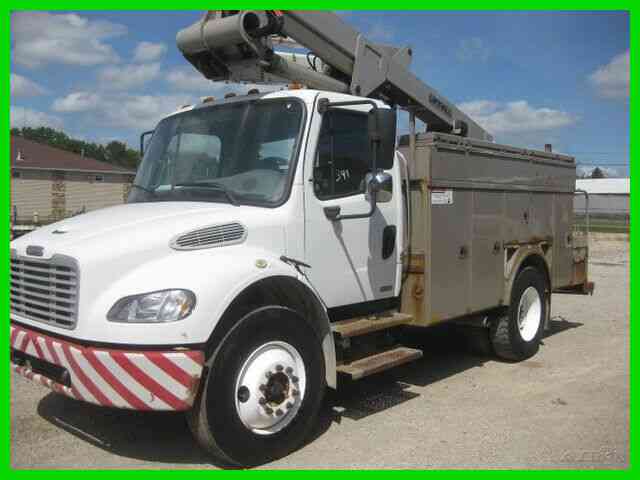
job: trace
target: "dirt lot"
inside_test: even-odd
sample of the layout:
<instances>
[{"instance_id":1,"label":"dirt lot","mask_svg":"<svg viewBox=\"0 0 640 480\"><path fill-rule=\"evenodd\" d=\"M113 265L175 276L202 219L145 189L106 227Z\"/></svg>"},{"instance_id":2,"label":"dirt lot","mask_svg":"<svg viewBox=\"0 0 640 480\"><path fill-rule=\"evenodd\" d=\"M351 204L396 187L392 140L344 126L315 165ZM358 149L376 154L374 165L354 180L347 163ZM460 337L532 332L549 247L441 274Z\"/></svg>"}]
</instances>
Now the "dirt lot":
<instances>
[{"instance_id":1,"label":"dirt lot","mask_svg":"<svg viewBox=\"0 0 640 480\"><path fill-rule=\"evenodd\" d=\"M519 364L510 364L469 354L449 331L432 331L421 339L426 348L423 360L348 387L328 397L315 439L299 451L267 467L272 468L376 467L380 468L463 467L625 467L629 461L629 243L600 239L592 244L591 275L597 290L592 297L554 295L551 330L537 356ZM181 414L148 414L102 409L63 398L14 374L11 384L11 457L14 468L62 467L117 468L209 468L213 466L192 441Z\"/></svg>"}]
</instances>

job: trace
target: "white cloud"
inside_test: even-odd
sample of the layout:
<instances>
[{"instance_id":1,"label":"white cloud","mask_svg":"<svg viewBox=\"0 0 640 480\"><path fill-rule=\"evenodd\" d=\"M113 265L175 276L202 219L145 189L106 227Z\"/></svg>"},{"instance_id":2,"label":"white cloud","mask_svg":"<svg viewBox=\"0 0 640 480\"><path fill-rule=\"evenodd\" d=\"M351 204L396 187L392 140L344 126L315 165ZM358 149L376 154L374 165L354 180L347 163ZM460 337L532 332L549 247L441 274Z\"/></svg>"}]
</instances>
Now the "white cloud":
<instances>
[{"instance_id":1,"label":"white cloud","mask_svg":"<svg viewBox=\"0 0 640 480\"><path fill-rule=\"evenodd\" d=\"M152 64L134 65L112 66L105 67L101 70L98 75L99 82L102 88L108 90L126 90L142 86L157 77L160 71L160 63L150 63Z\"/></svg>"},{"instance_id":2,"label":"white cloud","mask_svg":"<svg viewBox=\"0 0 640 480\"><path fill-rule=\"evenodd\" d=\"M183 105L194 103L195 99L188 95L181 94L177 95L129 95L122 97L114 97L105 99L103 106L103 110L106 122L114 126L123 126L141 131L154 128L157 123L160 119L168 114L173 112Z\"/></svg>"},{"instance_id":3,"label":"white cloud","mask_svg":"<svg viewBox=\"0 0 640 480\"><path fill-rule=\"evenodd\" d=\"M574 116L564 111L547 108L534 108L524 100L502 103L485 100L477 100L460 104L458 107L492 134L535 132L568 126L574 124L578 119Z\"/></svg>"},{"instance_id":4,"label":"white cloud","mask_svg":"<svg viewBox=\"0 0 640 480\"><path fill-rule=\"evenodd\" d=\"M166 81L175 89L180 90L206 93L210 93L215 89L219 89L220 83L215 83L205 77L194 68L188 67L183 68L177 68L168 72L166 76Z\"/></svg>"},{"instance_id":5,"label":"white cloud","mask_svg":"<svg viewBox=\"0 0 640 480\"><path fill-rule=\"evenodd\" d=\"M12 73L10 74L11 96L14 97L29 97L41 95L47 93L46 89L37 83L19 74Z\"/></svg>"},{"instance_id":6,"label":"white cloud","mask_svg":"<svg viewBox=\"0 0 640 480\"><path fill-rule=\"evenodd\" d=\"M76 117L77 121L98 126L106 126L130 129L138 132L153 128L161 118L174 111L186 104L191 104L197 100L188 94L165 95L135 95L124 93L103 93L75 92L54 101L53 109L60 112L71 113L78 113L83 112L87 115L83 117Z\"/></svg>"},{"instance_id":7,"label":"white cloud","mask_svg":"<svg viewBox=\"0 0 640 480\"><path fill-rule=\"evenodd\" d=\"M166 76L166 81L175 91L190 92L195 94L208 95L216 97L221 97L225 94L231 92L239 94L245 94L249 90L254 88L264 93L274 91L281 89L284 85L262 85L246 83L237 83L215 82L207 79L195 69L190 67L176 68L168 72Z\"/></svg>"},{"instance_id":8,"label":"white cloud","mask_svg":"<svg viewBox=\"0 0 640 480\"><path fill-rule=\"evenodd\" d=\"M166 52L167 48L165 44L159 43L155 43L145 41L138 43L134 51L133 62L151 62L156 60L160 58Z\"/></svg>"},{"instance_id":9,"label":"white cloud","mask_svg":"<svg viewBox=\"0 0 640 480\"><path fill-rule=\"evenodd\" d=\"M478 60L478 61L485 62L489 59L491 53L490 49L480 37L474 37L473 38L461 39L456 53L458 60L462 62L466 62Z\"/></svg>"},{"instance_id":10,"label":"white cloud","mask_svg":"<svg viewBox=\"0 0 640 480\"><path fill-rule=\"evenodd\" d=\"M21 128L24 127L39 127L43 126L52 128L61 129L63 125L63 121L60 117L43 112L27 108L12 105L10 108L10 119L11 127Z\"/></svg>"},{"instance_id":11,"label":"white cloud","mask_svg":"<svg viewBox=\"0 0 640 480\"><path fill-rule=\"evenodd\" d=\"M382 24L376 23L367 31L366 35L371 41L383 43L390 42L394 39L395 35L395 30L387 26Z\"/></svg>"},{"instance_id":12,"label":"white cloud","mask_svg":"<svg viewBox=\"0 0 640 480\"><path fill-rule=\"evenodd\" d=\"M630 53L628 49L626 52L617 55L607 64L600 67L588 77L589 81L597 90L602 97L614 99L625 99L629 97L630 69Z\"/></svg>"},{"instance_id":13,"label":"white cloud","mask_svg":"<svg viewBox=\"0 0 640 480\"><path fill-rule=\"evenodd\" d=\"M54 111L67 113L74 112L81 112L95 110L101 102L101 99L99 95L95 93L80 91L82 92L74 92L64 97L56 99L53 103L52 108Z\"/></svg>"},{"instance_id":14,"label":"white cloud","mask_svg":"<svg viewBox=\"0 0 640 480\"><path fill-rule=\"evenodd\" d=\"M118 61L118 56L114 49L104 41L125 34L127 29L123 26L106 21L96 21L87 19L76 14L53 14L41 12L17 12L12 15L11 25L13 41L13 48L12 57L16 63L31 68L35 68L51 63L86 66L91 66Z\"/></svg>"}]
</instances>

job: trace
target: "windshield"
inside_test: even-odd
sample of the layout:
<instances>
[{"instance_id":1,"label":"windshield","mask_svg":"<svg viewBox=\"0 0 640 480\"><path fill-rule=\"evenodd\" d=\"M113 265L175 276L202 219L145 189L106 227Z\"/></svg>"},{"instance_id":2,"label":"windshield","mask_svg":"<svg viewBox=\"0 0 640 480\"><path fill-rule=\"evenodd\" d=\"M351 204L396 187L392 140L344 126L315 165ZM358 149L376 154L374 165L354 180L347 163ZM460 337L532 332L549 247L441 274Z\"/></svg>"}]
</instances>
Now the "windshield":
<instances>
[{"instance_id":1,"label":"windshield","mask_svg":"<svg viewBox=\"0 0 640 480\"><path fill-rule=\"evenodd\" d=\"M147 148L129 197L129 202L172 201L207 201L270 206L280 204L288 192L299 140L304 108L300 101L289 99L242 101L193 110L166 118L159 123Z\"/></svg>"}]
</instances>

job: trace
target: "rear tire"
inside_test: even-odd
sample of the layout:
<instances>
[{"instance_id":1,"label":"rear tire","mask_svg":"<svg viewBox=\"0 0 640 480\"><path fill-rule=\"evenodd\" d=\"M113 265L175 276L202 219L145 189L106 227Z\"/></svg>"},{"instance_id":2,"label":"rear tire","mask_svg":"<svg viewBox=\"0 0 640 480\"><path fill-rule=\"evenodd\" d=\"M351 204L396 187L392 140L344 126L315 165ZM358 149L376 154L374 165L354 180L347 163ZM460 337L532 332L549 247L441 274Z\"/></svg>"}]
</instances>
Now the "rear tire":
<instances>
[{"instance_id":1,"label":"rear tire","mask_svg":"<svg viewBox=\"0 0 640 480\"><path fill-rule=\"evenodd\" d=\"M187 421L198 443L211 455L226 466L255 466L283 457L300 446L313 430L326 387L323 355L320 341L312 328L297 312L284 307L270 306L257 309L243 317L228 333L207 363L208 371L193 407L187 414Z\"/></svg>"},{"instance_id":2,"label":"rear tire","mask_svg":"<svg viewBox=\"0 0 640 480\"><path fill-rule=\"evenodd\" d=\"M491 340L495 354L501 359L513 361L520 361L531 357L538 351L544 327L544 321L546 317L547 301L546 302L547 289L546 278L539 270L533 267L527 267L518 273L513 285L510 305L506 312L497 316L492 323L490 331Z\"/></svg>"}]
</instances>

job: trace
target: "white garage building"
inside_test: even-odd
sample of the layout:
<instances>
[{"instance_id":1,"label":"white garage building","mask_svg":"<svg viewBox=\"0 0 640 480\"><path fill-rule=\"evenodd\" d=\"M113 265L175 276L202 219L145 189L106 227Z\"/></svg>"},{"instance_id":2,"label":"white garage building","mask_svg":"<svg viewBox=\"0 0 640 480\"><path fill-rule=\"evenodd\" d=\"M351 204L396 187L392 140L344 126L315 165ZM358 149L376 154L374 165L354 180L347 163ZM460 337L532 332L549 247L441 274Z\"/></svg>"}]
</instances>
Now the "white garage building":
<instances>
[{"instance_id":1,"label":"white garage building","mask_svg":"<svg viewBox=\"0 0 640 480\"><path fill-rule=\"evenodd\" d=\"M589 210L592 215L629 215L630 209L630 178L604 178L602 179L577 179L575 188L586 191L589 195ZM576 212L584 212L584 196L577 195L574 204L574 208Z\"/></svg>"},{"instance_id":2,"label":"white garage building","mask_svg":"<svg viewBox=\"0 0 640 480\"><path fill-rule=\"evenodd\" d=\"M589 197L590 228L594 231L617 233L628 233L630 224L630 178L606 178L604 179L579 179L576 183L576 188L587 192ZM574 200L574 210L578 224L584 224L585 202L584 196L577 194Z\"/></svg>"}]
</instances>

